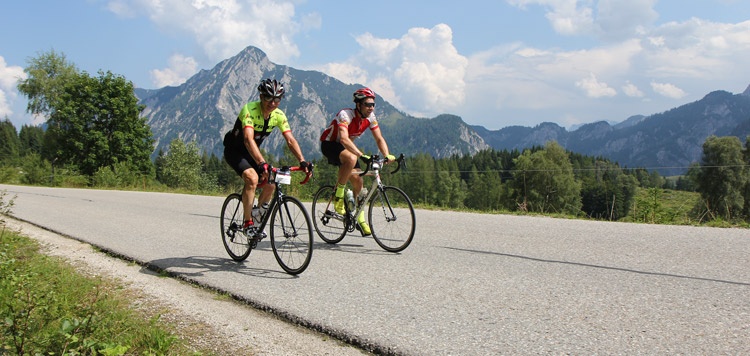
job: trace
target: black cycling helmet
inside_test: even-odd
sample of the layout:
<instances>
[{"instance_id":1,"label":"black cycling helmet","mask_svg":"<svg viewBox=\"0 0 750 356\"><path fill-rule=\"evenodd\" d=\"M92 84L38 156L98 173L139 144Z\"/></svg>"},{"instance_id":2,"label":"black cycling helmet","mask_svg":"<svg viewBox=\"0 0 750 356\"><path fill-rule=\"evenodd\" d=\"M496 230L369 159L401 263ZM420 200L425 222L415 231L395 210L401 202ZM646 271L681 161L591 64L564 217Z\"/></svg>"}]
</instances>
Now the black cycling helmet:
<instances>
[{"instance_id":1,"label":"black cycling helmet","mask_svg":"<svg viewBox=\"0 0 750 356\"><path fill-rule=\"evenodd\" d=\"M284 95L285 91L284 87L282 83L275 80L267 79L262 81L258 87L258 91L260 95L271 97L281 97Z\"/></svg>"}]
</instances>

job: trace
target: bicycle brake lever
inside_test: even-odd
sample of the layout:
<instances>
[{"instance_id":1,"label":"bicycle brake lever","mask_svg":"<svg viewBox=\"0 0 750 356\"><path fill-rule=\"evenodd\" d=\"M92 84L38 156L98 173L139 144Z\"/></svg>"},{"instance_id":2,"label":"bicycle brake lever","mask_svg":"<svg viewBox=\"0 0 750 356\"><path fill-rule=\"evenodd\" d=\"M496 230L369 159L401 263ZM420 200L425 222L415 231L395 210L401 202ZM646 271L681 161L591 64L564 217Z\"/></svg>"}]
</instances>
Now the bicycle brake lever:
<instances>
[{"instance_id":1,"label":"bicycle brake lever","mask_svg":"<svg viewBox=\"0 0 750 356\"><path fill-rule=\"evenodd\" d=\"M405 158L403 152L396 160L397 164L398 162L396 169L390 173L393 174L399 171L402 167L402 164L405 169L405 165L404 158Z\"/></svg>"},{"instance_id":2,"label":"bicycle brake lever","mask_svg":"<svg viewBox=\"0 0 750 356\"><path fill-rule=\"evenodd\" d=\"M306 184L310 179L312 176L313 175L312 172L308 172L306 175L305 179L299 183L302 185Z\"/></svg>"},{"instance_id":3,"label":"bicycle brake lever","mask_svg":"<svg viewBox=\"0 0 750 356\"><path fill-rule=\"evenodd\" d=\"M372 155L367 163L365 170L361 173L358 175L363 176L367 173L368 173L371 167L373 162L380 156L376 155Z\"/></svg>"}]
</instances>

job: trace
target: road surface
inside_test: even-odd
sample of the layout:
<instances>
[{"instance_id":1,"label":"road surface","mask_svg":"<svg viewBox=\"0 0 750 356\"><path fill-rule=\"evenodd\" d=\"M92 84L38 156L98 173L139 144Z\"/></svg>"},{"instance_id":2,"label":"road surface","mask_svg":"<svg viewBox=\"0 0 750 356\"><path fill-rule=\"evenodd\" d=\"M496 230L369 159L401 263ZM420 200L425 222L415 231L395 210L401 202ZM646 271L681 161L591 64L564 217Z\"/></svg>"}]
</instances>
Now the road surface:
<instances>
[{"instance_id":1,"label":"road surface","mask_svg":"<svg viewBox=\"0 0 750 356\"><path fill-rule=\"evenodd\" d=\"M382 251L372 239L350 235L337 245L329 245L316 238L312 262L306 271L297 277L284 273L276 262L267 241L263 241L243 264L229 260L221 242L218 219L223 198L189 195L0 185L7 198L15 197L13 216L147 265L166 270L194 283L225 291L255 307L273 312L297 324L321 331L375 352L417 355L553 354L750 354L750 230L618 223L520 216L417 210L417 232L411 246L399 255Z\"/></svg>"}]
</instances>

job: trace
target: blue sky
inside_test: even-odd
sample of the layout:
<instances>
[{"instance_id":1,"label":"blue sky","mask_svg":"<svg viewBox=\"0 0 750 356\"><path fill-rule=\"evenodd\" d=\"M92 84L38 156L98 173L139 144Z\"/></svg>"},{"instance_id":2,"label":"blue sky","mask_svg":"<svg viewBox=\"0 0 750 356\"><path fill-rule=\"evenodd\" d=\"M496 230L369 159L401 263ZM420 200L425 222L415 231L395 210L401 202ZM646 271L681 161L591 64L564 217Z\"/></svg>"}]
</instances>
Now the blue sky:
<instances>
[{"instance_id":1,"label":"blue sky","mask_svg":"<svg viewBox=\"0 0 750 356\"><path fill-rule=\"evenodd\" d=\"M513 125L534 126L542 122L554 122L565 127L602 120L621 121L633 115L658 113L699 99L715 89L739 94L750 85L750 0L525 0L403 1L385 0L358 3L338 0L11 0L0 2L0 119L9 118L17 127L42 121L25 113L26 99L14 88L30 58L52 49L63 54L79 68L95 75L100 69L122 75L139 87L154 88L180 84L201 69L209 69L250 45L261 48L276 64L321 71L345 82L366 84L403 111L419 117L432 117L444 113L459 115L468 123L498 129Z\"/></svg>"}]
</instances>

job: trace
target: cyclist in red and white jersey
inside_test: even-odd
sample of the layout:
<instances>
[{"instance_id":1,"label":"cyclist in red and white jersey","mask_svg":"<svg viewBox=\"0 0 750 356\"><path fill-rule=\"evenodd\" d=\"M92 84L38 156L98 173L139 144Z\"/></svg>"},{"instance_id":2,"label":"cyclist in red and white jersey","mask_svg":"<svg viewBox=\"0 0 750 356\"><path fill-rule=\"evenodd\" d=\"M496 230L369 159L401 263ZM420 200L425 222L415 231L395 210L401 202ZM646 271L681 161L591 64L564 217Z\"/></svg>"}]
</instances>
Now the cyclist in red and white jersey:
<instances>
[{"instance_id":1,"label":"cyclist in red and white jersey","mask_svg":"<svg viewBox=\"0 0 750 356\"><path fill-rule=\"evenodd\" d=\"M383 137L374 113L376 95L370 88L361 88L353 93L354 108L341 109L320 137L322 152L330 164L339 166L337 184L335 192L335 211L340 214L345 214L344 200L345 188L347 181L351 181L354 196L357 197L363 188L363 180L361 176L352 173L353 169L359 169L359 157L367 160L371 157L367 156L354 144L353 140L359 137L369 128L381 153L390 161L396 160L394 156L390 155L386 141ZM371 235L371 231L364 217L364 211L362 211L357 218L363 236Z\"/></svg>"}]
</instances>

